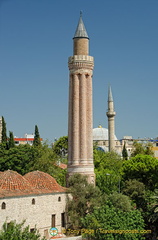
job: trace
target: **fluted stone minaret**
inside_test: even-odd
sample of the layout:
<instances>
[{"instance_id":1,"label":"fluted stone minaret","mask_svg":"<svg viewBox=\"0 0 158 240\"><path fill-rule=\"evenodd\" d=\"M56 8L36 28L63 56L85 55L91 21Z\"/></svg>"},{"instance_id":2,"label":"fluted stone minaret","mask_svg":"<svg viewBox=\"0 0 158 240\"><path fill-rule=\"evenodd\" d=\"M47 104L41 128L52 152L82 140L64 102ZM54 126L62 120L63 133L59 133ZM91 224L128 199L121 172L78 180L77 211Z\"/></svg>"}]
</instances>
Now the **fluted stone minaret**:
<instances>
[{"instance_id":1,"label":"fluted stone minaret","mask_svg":"<svg viewBox=\"0 0 158 240\"><path fill-rule=\"evenodd\" d=\"M115 125L114 118L116 114L116 112L114 110L114 103L112 93L111 87L109 87L108 94L108 110L106 114L108 118L108 132L109 148L109 152L114 151L115 149Z\"/></svg>"},{"instance_id":2,"label":"fluted stone minaret","mask_svg":"<svg viewBox=\"0 0 158 240\"><path fill-rule=\"evenodd\" d=\"M93 159L93 148L92 125L92 78L94 63L93 57L89 56L89 38L82 19L82 15L80 13L80 18L78 24L73 40L73 56L69 57L68 62L69 70L70 74L69 79L69 113L68 140L68 177L73 174L76 173L87 175L89 183L94 183L95 179Z\"/></svg>"}]
</instances>

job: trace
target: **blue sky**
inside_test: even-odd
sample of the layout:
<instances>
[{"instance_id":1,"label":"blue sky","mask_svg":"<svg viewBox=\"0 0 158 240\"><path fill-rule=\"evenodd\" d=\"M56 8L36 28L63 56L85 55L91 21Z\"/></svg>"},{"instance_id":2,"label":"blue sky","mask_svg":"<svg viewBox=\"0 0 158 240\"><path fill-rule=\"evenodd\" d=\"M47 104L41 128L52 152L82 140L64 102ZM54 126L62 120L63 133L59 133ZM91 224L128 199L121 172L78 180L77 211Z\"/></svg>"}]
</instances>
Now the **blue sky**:
<instances>
[{"instance_id":1,"label":"blue sky","mask_svg":"<svg viewBox=\"0 0 158 240\"><path fill-rule=\"evenodd\" d=\"M72 56L73 44L72 39L78 23L80 10L83 10L83 20L90 38L90 55L94 56L95 64L93 78L93 124L95 128L100 124L107 129L107 118L106 116L107 106L108 84L112 86L113 97L115 102L115 107L116 115L115 119L116 137L121 138L125 135L129 135L135 138L142 137L158 137L158 107L157 109L158 98L158 0L152 0L42 0L0 0L0 111L0 115L4 117L7 124L7 129L13 132L15 136L23 137L24 133L33 133L36 124L38 126L41 137L52 142L61 136L67 135L68 115L68 88L69 82L68 57Z\"/></svg>"}]
</instances>

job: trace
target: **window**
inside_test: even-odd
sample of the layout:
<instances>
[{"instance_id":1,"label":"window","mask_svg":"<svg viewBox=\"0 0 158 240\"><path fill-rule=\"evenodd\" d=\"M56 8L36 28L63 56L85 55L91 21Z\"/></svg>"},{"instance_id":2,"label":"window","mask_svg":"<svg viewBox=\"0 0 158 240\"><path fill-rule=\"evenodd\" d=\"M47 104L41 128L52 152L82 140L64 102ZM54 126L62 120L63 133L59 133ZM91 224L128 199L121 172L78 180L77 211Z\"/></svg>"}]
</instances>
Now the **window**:
<instances>
[{"instance_id":1,"label":"window","mask_svg":"<svg viewBox=\"0 0 158 240\"><path fill-rule=\"evenodd\" d=\"M58 197L58 202L62 201L61 200L61 197Z\"/></svg>"},{"instance_id":2,"label":"window","mask_svg":"<svg viewBox=\"0 0 158 240\"><path fill-rule=\"evenodd\" d=\"M35 228L31 228L30 231L32 234L35 230Z\"/></svg>"},{"instance_id":3,"label":"window","mask_svg":"<svg viewBox=\"0 0 158 240\"><path fill-rule=\"evenodd\" d=\"M6 203L4 201L1 206L1 209L6 209Z\"/></svg>"},{"instance_id":4,"label":"window","mask_svg":"<svg viewBox=\"0 0 158 240\"><path fill-rule=\"evenodd\" d=\"M65 227L65 213L61 213L61 227Z\"/></svg>"},{"instance_id":5,"label":"window","mask_svg":"<svg viewBox=\"0 0 158 240\"><path fill-rule=\"evenodd\" d=\"M35 205L35 199L33 197L32 201L32 205Z\"/></svg>"},{"instance_id":6,"label":"window","mask_svg":"<svg viewBox=\"0 0 158 240\"><path fill-rule=\"evenodd\" d=\"M51 227L55 227L55 214L53 214L52 217Z\"/></svg>"}]
</instances>

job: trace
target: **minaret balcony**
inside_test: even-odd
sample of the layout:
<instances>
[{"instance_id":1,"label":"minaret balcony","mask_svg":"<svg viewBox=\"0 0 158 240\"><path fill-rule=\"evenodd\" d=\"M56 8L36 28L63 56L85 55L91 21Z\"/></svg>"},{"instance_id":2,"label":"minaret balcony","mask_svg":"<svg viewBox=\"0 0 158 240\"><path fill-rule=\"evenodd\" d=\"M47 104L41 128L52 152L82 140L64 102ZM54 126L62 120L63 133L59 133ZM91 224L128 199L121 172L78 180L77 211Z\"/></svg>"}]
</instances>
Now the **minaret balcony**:
<instances>
[{"instance_id":1,"label":"minaret balcony","mask_svg":"<svg viewBox=\"0 0 158 240\"><path fill-rule=\"evenodd\" d=\"M112 111L110 112L108 112L106 113L107 117L114 117L116 114L116 112Z\"/></svg>"}]
</instances>

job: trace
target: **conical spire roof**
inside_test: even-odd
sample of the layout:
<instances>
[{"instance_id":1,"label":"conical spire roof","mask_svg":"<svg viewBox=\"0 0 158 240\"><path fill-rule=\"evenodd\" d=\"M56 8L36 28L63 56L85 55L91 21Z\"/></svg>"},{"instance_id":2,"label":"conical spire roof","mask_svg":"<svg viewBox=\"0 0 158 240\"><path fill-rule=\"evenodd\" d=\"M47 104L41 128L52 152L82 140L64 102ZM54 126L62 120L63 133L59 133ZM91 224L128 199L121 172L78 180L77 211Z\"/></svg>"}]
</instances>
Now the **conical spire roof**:
<instances>
[{"instance_id":1,"label":"conical spire roof","mask_svg":"<svg viewBox=\"0 0 158 240\"><path fill-rule=\"evenodd\" d=\"M82 12L80 12L80 16L77 28L75 33L74 38L89 38L85 27L82 19Z\"/></svg>"},{"instance_id":2,"label":"conical spire roof","mask_svg":"<svg viewBox=\"0 0 158 240\"><path fill-rule=\"evenodd\" d=\"M108 102L111 102L109 101L113 102L113 98L112 93L111 86L109 86L108 95Z\"/></svg>"}]
</instances>

